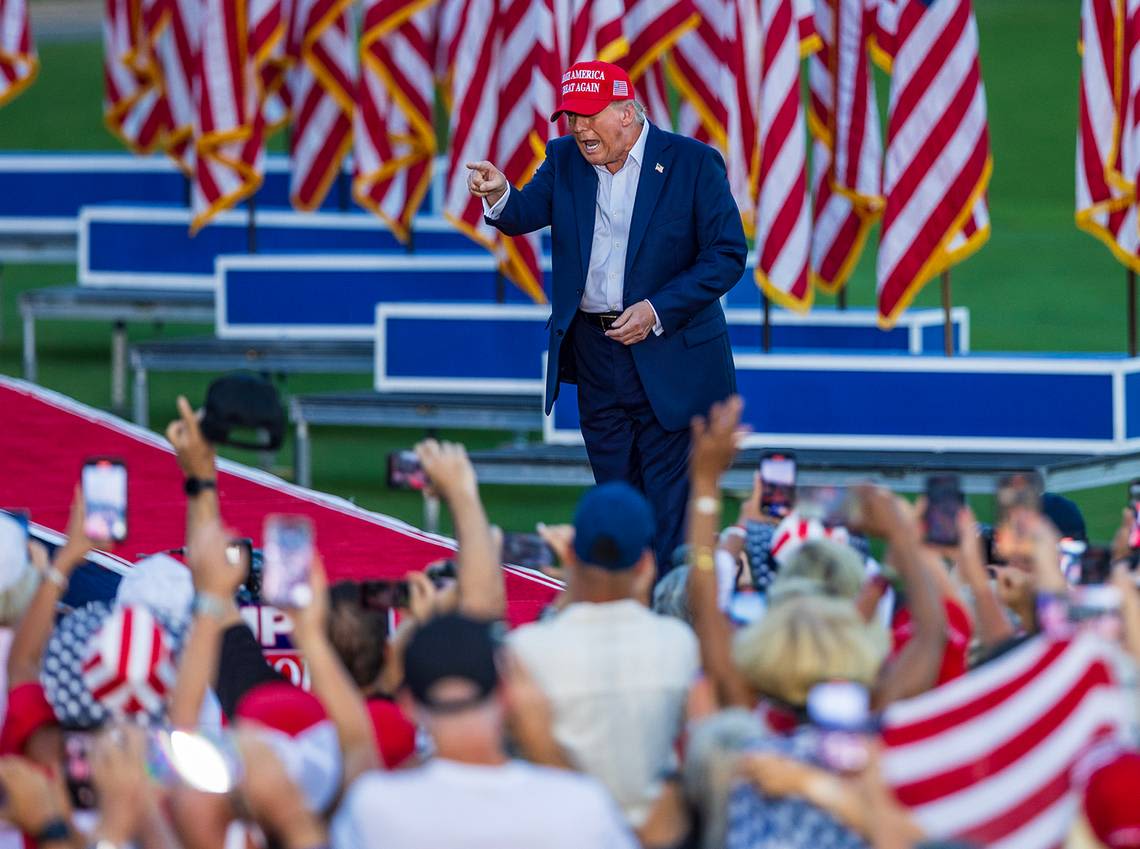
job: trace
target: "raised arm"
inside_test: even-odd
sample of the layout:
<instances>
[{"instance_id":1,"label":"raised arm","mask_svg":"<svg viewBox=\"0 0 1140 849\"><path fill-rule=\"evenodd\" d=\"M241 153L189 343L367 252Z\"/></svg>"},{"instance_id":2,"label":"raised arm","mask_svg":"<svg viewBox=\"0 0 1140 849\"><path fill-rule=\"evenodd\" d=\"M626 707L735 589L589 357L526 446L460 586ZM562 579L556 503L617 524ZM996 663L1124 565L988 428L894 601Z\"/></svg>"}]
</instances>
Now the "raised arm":
<instances>
[{"instance_id":1,"label":"raised arm","mask_svg":"<svg viewBox=\"0 0 1140 849\"><path fill-rule=\"evenodd\" d=\"M752 699L749 687L734 665L731 653L732 632L730 623L719 609L715 557L721 510L720 478L736 455L736 436L743 404L737 395L724 402L713 404L707 420L697 416L692 423L692 447L690 457L690 503L688 513L688 541L691 559L688 580L689 607L692 613L692 623L699 642L702 666L714 689L720 706L751 706Z\"/></svg>"},{"instance_id":2,"label":"raised arm","mask_svg":"<svg viewBox=\"0 0 1140 849\"><path fill-rule=\"evenodd\" d=\"M485 221L510 237L536 231L551 224L554 180L549 144L546 158L526 186L519 189L510 187L504 175L488 162L472 163L468 165L473 176L468 179L472 194L484 198Z\"/></svg>"},{"instance_id":3,"label":"raised arm","mask_svg":"<svg viewBox=\"0 0 1140 849\"><path fill-rule=\"evenodd\" d=\"M70 576L83 561L92 546L84 531L85 507L81 490L77 486L74 491L65 544L57 550L53 561L39 585L15 632L7 663L8 688L27 682L38 680L43 654L54 627L56 605L66 591Z\"/></svg>"},{"instance_id":4,"label":"raised arm","mask_svg":"<svg viewBox=\"0 0 1140 849\"><path fill-rule=\"evenodd\" d=\"M212 445L201 433L198 416L184 396L179 396L177 402L179 417L170 423L166 430L166 437L174 448L179 467L186 478L208 483L200 488L197 495L188 497L186 539L188 544L194 534L196 527L218 520L220 515L216 481L216 453Z\"/></svg>"},{"instance_id":5,"label":"raised arm","mask_svg":"<svg viewBox=\"0 0 1140 849\"><path fill-rule=\"evenodd\" d=\"M446 501L451 513L459 546L457 556L457 575L460 612L472 617L491 620L503 618L506 608L505 587L496 544L479 496L475 473L463 445L426 439L415 448L433 489Z\"/></svg>"}]
</instances>

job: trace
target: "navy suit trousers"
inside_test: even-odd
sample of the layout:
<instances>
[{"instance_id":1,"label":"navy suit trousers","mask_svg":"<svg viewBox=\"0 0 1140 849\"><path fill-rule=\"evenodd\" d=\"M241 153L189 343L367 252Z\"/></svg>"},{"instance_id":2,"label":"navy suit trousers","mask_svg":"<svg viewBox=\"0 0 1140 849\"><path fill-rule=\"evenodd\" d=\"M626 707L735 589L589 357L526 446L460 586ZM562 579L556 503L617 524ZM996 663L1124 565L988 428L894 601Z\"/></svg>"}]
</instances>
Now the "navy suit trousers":
<instances>
[{"instance_id":1,"label":"navy suit trousers","mask_svg":"<svg viewBox=\"0 0 1140 849\"><path fill-rule=\"evenodd\" d=\"M607 337L599 325L585 320L579 315L574 320L570 339L575 360L581 428L595 480L599 484L622 479L643 492L653 508L656 520L655 550L658 567L658 579L671 569L673 550L684 541L684 521L689 489L688 462L690 435L688 430L666 431L654 415L638 374L630 348Z\"/></svg>"}]
</instances>

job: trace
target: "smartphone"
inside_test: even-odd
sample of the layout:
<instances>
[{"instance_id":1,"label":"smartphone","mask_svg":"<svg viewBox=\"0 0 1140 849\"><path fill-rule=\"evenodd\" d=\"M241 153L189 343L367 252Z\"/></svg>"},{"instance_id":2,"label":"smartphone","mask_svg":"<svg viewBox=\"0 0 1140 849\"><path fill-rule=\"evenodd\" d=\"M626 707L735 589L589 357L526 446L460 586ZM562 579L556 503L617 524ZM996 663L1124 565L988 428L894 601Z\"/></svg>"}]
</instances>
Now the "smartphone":
<instances>
[{"instance_id":1,"label":"smartphone","mask_svg":"<svg viewBox=\"0 0 1140 849\"><path fill-rule=\"evenodd\" d=\"M823 486L800 487L797 494L796 511L803 519L816 519L829 527L849 527L857 521L858 506L853 493L845 487L827 485Z\"/></svg>"},{"instance_id":2,"label":"smartphone","mask_svg":"<svg viewBox=\"0 0 1140 849\"><path fill-rule=\"evenodd\" d=\"M72 804L76 809L91 810L98 807L91 766L91 756L94 740L94 732L80 731L64 732L63 741L65 781Z\"/></svg>"},{"instance_id":3,"label":"smartphone","mask_svg":"<svg viewBox=\"0 0 1140 849\"><path fill-rule=\"evenodd\" d=\"M412 490L424 490L427 485L427 477L415 452L410 450L403 450L390 453L388 457L388 486L393 489Z\"/></svg>"},{"instance_id":4,"label":"smartphone","mask_svg":"<svg viewBox=\"0 0 1140 849\"><path fill-rule=\"evenodd\" d=\"M366 609L384 611L392 609L407 609L410 604L410 591L408 582L404 580L369 580L361 583L361 603Z\"/></svg>"},{"instance_id":5,"label":"smartphone","mask_svg":"<svg viewBox=\"0 0 1140 849\"><path fill-rule=\"evenodd\" d=\"M252 592L254 588L250 586L254 582L253 563L253 541L249 538L236 538L230 540L226 550L227 561L229 565L243 573L242 585Z\"/></svg>"},{"instance_id":6,"label":"smartphone","mask_svg":"<svg viewBox=\"0 0 1140 849\"><path fill-rule=\"evenodd\" d=\"M814 685L808 693L807 712L816 735L817 759L829 769L841 773L855 773L865 769L869 759L869 735L875 731L875 725L870 710L870 697L866 688L853 682L831 681Z\"/></svg>"},{"instance_id":7,"label":"smartphone","mask_svg":"<svg viewBox=\"0 0 1140 849\"><path fill-rule=\"evenodd\" d=\"M261 594L266 603L275 607L294 608L306 607L312 600L310 576L314 551L314 535L311 522L305 516L285 515L269 515L266 520L263 539L264 551Z\"/></svg>"},{"instance_id":8,"label":"smartphone","mask_svg":"<svg viewBox=\"0 0 1140 849\"><path fill-rule=\"evenodd\" d=\"M763 487L761 502L761 510L766 515L781 519L790 513L795 503L795 489L797 469L795 455L788 453L765 451L760 460L760 477Z\"/></svg>"},{"instance_id":9,"label":"smartphone","mask_svg":"<svg viewBox=\"0 0 1140 849\"><path fill-rule=\"evenodd\" d=\"M957 515L966 502L960 486L959 476L952 475L935 475L927 478L925 489L927 504L924 520L926 528L926 543L942 546L957 546L959 542L957 526Z\"/></svg>"},{"instance_id":10,"label":"smartphone","mask_svg":"<svg viewBox=\"0 0 1140 849\"><path fill-rule=\"evenodd\" d=\"M1135 479L1129 485L1129 504L1133 511L1134 515L1134 521L1129 536L1129 547L1135 550L1140 549L1140 479Z\"/></svg>"},{"instance_id":11,"label":"smartphone","mask_svg":"<svg viewBox=\"0 0 1140 849\"><path fill-rule=\"evenodd\" d=\"M93 458L86 461L82 469L81 483L86 515L84 530L88 538L98 541L122 542L127 536L127 470L123 461L113 458Z\"/></svg>"},{"instance_id":12,"label":"smartphone","mask_svg":"<svg viewBox=\"0 0 1140 849\"><path fill-rule=\"evenodd\" d=\"M442 588L447 586L457 580L457 569L455 559L447 559L432 562L425 567L424 572L436 588Z\"/></svg>"},{"instance_id":13,"label":"smartphone","mask_svg":"<svg viewBox=\"0 0 1140 849\"><path fill-rule=\"evenodd\" d=\"M1072 587L1066 595L1059 596L1049 593L1038 593L1036 603L1036 614L1039 627L1045 634L1054 639L1068 639L1081 630L1088 630L1109 641L1120 641L1123 630L1120 608L1122 599L1119 592L1114 586L1101 584Z\"/></svg>"},{"instance_id":14,"label":"smartphone","mask_svg":"<svg viewBox=\"0 0 1140 849\"><path fill-rule=\"evenodd\" d=\"M536 533L523 533L509 532L504 534L502 546L502 561L524 568L538 570L555 566L557 562L556 554L550 546Z\"/></svg>"},{"instance_id":15,"label":"smartphone","mask_svg":"<svg viewBox=\"0 0 1140 849\"><path fill-rule=\"evenodd\" d=\"M1105 584L1110 578L1112 561L1111 552L1108 547L1097 545L1088 545L1080 555L1079 580L1079 585L1098 585Z\"/></svg>"}]
</instances>

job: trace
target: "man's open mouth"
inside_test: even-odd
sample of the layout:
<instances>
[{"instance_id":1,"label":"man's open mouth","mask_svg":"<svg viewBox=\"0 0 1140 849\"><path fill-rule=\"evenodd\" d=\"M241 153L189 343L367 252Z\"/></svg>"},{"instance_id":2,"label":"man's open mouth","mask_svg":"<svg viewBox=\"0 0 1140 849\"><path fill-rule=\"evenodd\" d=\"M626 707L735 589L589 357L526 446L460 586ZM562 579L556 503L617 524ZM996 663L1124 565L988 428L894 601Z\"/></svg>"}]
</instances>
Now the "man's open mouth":
<instances>
[{"instance_id":1,"label":"man's open mouth","mask_svg":"<svg viewBox=\"0 0 1140 849\"><path fill-rule=\"evenodd\" d=\"M592 153L596 151L600 146L600 142L596 140L587 140L583 142L584 149L588 153Z\"/></svg>"}]
</instances>

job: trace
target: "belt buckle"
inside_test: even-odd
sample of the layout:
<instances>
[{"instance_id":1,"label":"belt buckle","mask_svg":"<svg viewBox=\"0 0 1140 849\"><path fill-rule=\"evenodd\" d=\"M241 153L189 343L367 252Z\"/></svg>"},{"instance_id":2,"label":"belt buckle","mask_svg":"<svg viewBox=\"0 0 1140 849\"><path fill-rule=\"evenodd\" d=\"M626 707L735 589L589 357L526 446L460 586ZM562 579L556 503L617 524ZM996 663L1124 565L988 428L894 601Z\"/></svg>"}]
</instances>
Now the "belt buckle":
<instances>
[{"instance_id":1,"label":"belt buckle","mask_svg":"<svg viewBox=\"0 0 1140 849\"><path fill-rule=\"evenodd\" d=\"M600 325L604 333L607 332L611 329L613 324L620 315L617 313L603 313L598 316Z\"/></svg>"}]
</instances>

